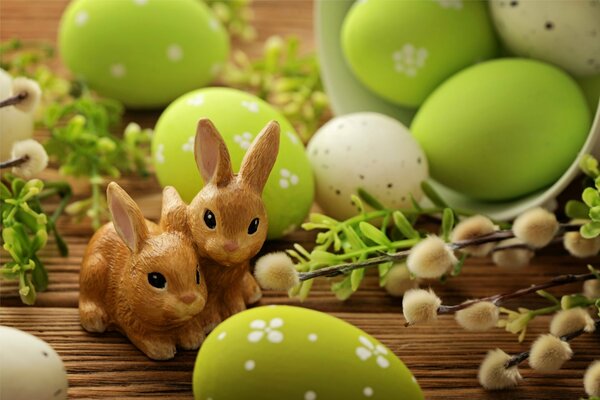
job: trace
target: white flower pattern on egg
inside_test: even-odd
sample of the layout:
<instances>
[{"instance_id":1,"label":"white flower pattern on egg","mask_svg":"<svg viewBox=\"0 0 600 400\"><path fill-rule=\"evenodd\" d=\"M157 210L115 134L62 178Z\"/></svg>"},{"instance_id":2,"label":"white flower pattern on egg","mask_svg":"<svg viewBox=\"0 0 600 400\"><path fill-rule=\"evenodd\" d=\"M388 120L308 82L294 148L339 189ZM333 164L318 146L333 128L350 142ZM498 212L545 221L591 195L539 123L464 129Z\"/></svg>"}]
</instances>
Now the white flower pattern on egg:
<instances>
[{"instance_id":1,"label":"white flower pattern on egg","mask_svg":"<svg viewBox=\"0 0 600 400\"><path fill-rule=\"evenodd\" d=\"M187 102L187 104L194 106L201 106L203 105L205 100L203 95L201 94L200 94L190 98Z\"/></svg>"},{"instance_id":2,"label":"white flower pattern on egg","mask_svg":"<svg viewBox=\"0 0 600 400\"><path fill-rule=\"evenodd\" d=\"M167 49L167 57L170 61L175 62L180 61L183 57L183 51L180 45L176 44L171 44Z\"/></svg>"},{"instance_id":3,"label":"white flower pattern on egg","mask_svg":"<svg viewBox=\"0 0 600 400\"><path fill-rule=\"evenodd\" d=\"M164 144L159 144L157 147L155 158L157 163L164 164L165 160L164 153Z\"/></svg>"},{"instance_id":4,"label":"white flower pattern on egg","mask_svg":"<svg viewBox=\"0 0 600 400\"><path fill-rule=\"evenodd\" d=\"M148 0L133 0L135 4L142 6L147 4Z\"/></svg>"},{"instance_id":5,"label":"white flower pattern on egg","mask_svg":"<svg viewBox=\"0 0 600 400\"><path fill-rule=\"evenodd\" d=\"M267 340L272 343L280 343L283 341L284 337L283 333L279 329L284 325L284 321L280 318L272 318L267 325L266 321L258 319L251 322L249 327L253 330L247 336L249 342L254 343L260 342L262 338L266 336Z\"/></svg>"},{"instance_id":6,"label":"white flower pattern on egg","mask_svg":"<svg viewBox=\"0 0 600 400\"><path fill-rule=\"evenodd\" d=\"M374 357L378 366L382 368L388 368L390 364L387 356L389 353L387 349L383 346L378 344L374 345L370 340L365 337L361 335L358 339L363 346L358 346L355 351L356 355L363 361L366 361L372 357Z\"/></svg>"},{"instance_id":7,"label":"white flower pattern on egg","mask_svg":"<svg viewBox=\"0 0 600 400\"><path fill-rule=\"evenodd\" d=\"M305 393L304 398L306 400L316 400L317 398L317 396L315 392L311 390Z\"/></svg>"},{"instance_id":8,"label":"white flower pattern on egg","mask_svg":"<svg viewBox=\"0 0 600 400\"><path fill-rule=\"evenodd\" d=\"M296 145L300 143L300 141L297 136L293 133L289 131L286 132L286 133L291 142Z\"/></svg>"},{"instance_id":9,"label":"white flower pattern on egg","mask_svg":"<svg viewBox=\"0 0 600 400\"><path fill-rule=\"evenodd\" d=\"M281 188L286 189L293 185L297 185L299 182L299 177L288 170L289 169L282 168L280 171L280 177L279 184Z\"/></svg>"},{"instance_id":10,"label":"white flower pattern on egg","mask_svg":"<svg viewBox=\"0 0 600 400\"><path fill-rule=\"evenodd\" d=\"M110 66L110 72L113 77L117 78L121 78L125 76L126 74L126 67L121 63L117 63Z\"/></svg>"},{"instance_id":11,"label":"white flower pattern on egg","mask_svg":"<svg viewBox=\"0 0 600 400\"><path fill-rule=\"evenodd\" d=\"M234 140L243 150L247 150L250 146L252 142L253 136L250 132L245 132L239 135L234 135Z\"/></svg>"},{"instance_id":12,"label":"white flower pattern on egg","mask_svg":"<svg viewBox=\"0 0 600 400\"><path fill-rule=\"evenodd\" d=\"M258 113L259 111L259 107L258 103L251 101L242 101L241 103L242 107L246 108L249 111L254 113Z\"/></svg>"},{"instance_id":13,"label":"white flower pattern on egg","mask_svg":"<svg viewBox=\"0 0 600 400\"><path fill-rule=\"evenodd\" d=\"M193 152L194 150L194 146L195 136L190 136L187 141L187 142L182 145L182 150L185 152Z\"/></svg>"},{"instance_id":14,"label":"white flower pattern on egg","mask_svg":"<svg viewBox=\"0 0 600 400\"><path fill-rule=\"evenodd\" d=\"M75 17L75 22L77 26L82 26L86 24L89 18L89 15L87 11L83 10L82 10L78 12Z\"/></svg>"},{"instance_id":15,"label":"white flower pattern on egg","mask_svg":"<svg viewBox=\"0 0 600 400\"><path fill-rule=\"evenodd\" d=\"M396 72L403 74L410 78L414 77L418 74L418 70L424 66L429 53L426 48L417 48L412 44L408 43L403 46L401 50L395 51L392 55L392 59L394 63L394 67Z\"/></svg>"},{"instance_id":16,"label":"white flower pattern on egg","mask_svg":"<svg viewBox=\"0 0 600 400\"><path fill-rule=\"evenodd\" d=\"M437 0L437 1L441 7L446 8L452 8L458 10L462 9L463 7L463 1L461 0Z\"/></svg>"}]
</instances>

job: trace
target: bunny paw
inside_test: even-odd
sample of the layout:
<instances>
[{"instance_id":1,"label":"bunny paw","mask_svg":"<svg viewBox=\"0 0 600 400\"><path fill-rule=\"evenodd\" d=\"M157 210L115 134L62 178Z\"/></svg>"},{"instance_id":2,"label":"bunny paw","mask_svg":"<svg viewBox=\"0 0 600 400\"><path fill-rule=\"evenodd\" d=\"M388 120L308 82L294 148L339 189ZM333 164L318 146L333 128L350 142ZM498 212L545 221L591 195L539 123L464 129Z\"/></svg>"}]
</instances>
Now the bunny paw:
<instances>
[{"instance_id":1,"label":"bunny paw","mask_svg":"<svg viewBox=\"0 0 600 400\"><path fill-rule=\"evenodd\" d=\"M188 332L184 332L179 338L178 343L181 348L185 350L193 350L198 349L205 339L205 335L203 330L198 326L196 330L189 330Z\"/></svg>"},{"instance_id":2,"label":"bunny paw","mask_svg":"<svg viewBox=\"0 0 600 400\"><path fill-rule=\"evenodd\" d=\"M254 277L249 273L245 273L242 284L242 291L245 304L253 304L259 301L262 297L262 292Z\"/></svg>"},{"instance_id":3,"label":"bunny paw","mask_svg":"<svg viewBox=\"0 0 600 400\"><path fill-rule=\"evenodd\" d=\"M99 306L95 303L91 301L85 301L81 300L79 307L80 315L80 320L81 324L86 331L91 332L96 332L100 333L105 331L107 327L107 323L108 317L105 311Z\"/></svg>"}]
</instances>

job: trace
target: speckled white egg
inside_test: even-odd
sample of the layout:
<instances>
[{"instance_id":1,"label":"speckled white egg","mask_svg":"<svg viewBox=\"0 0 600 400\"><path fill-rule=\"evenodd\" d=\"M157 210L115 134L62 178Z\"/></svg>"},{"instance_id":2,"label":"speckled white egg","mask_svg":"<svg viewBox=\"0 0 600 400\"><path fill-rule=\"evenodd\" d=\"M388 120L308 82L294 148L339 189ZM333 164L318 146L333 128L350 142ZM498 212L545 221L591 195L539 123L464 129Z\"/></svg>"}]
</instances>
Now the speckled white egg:
<instances>
[{"instance_id":1,"label":"speckled white egg","mask_svg":"<svg viewBox=\"0 0 600 400\"><path fill-rule=\"evenodd\" d=\"M364 188L385 206L392 208L411 207L410 195L419 201L422 195L419 183L428 178L428 165L423 151L405 126L393 118L381 114L368 112L351 114L334 118L317 131L308 146L307 151L316 179L316 200L325 213L337 219L346 219L356 214L357 210L351 200L350 196L357 193L357 188Z\"/></svg>"},{"instance_id":2,"label":"speckled white egg","mask_svg":"<svg viewBox=\"0 0 600 400\"><path fill-rule=\"evenodd\" d=\"M600 0L545 1L535 0L490 0L490 8L494 23L503 43L508 50L520 56L534 58L554 64L577 76L589 76L600 72Z\"/></svg>"},{"instance_id":3,"label":"speckled white egg","mask_svg":"<svg viewBox=\"0 0 600 400\"><path fill-rule=\"evenodd\" d=\"M2 343L0 354L0 399L21 400L60 400L67 399L68 379L62 360L53 348L46 342L30 334L14 328L0 325L0 343Z\"/></svg>"}]
</instances>

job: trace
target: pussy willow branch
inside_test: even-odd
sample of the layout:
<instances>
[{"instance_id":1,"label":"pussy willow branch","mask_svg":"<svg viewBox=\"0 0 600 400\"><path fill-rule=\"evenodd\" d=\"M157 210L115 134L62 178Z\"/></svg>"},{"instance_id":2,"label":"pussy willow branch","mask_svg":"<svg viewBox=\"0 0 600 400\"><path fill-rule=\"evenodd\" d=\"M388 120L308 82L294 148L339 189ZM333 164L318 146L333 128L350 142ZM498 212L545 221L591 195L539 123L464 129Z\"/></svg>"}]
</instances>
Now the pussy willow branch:
<instances>
[{"instance_id":1,"label":"pussy willow branch","mask_svg":"<svg viewBox=\"0 0 600 400\"><path fill-rule=\"evenodd\" d=\"M596 273L588 273L576 275L570 274L557 276L547 282L535 285L515 291L471 300L455 305L443 305L438 308L438 314L450 314L468 307L476 303L486 301L491 302L496 305L499 305L509 300L537 292L537 291L559 286L575 282L582 282L587 280L598 279Z\"/></svg>"},{"instance_id":2,"label":"pussy willow branch","mask_svg":"<svg viewBox=\"0 0 600 400\"><path fill-rule=\"evenodd\" d=\"M362 261L351 263L345 263L318 269L313 271L303 272L298 273L300 281L305 281L319 277L332 277L346 274L356 269L369 267L373 267L386 262L395 262L404 260L409 255L411 250L409 249L390 254L385 254ZM492 242L497 242L515 237L512 230L500 230L489 234L477 237L473 239L449 243L446 245L452 250L459 250L466 247L479 245ZM577 224L561 224L557 235L567 232L579 230L581 225Z\"/></svg>"},{"instance_id":3,"label":"pussy willow branch","mask_svg":"<svg viewBox=\"0 0 600 400\"><path fill-rule=\"evenodd\" d=\"M0 108L11 106L18 104L27 98L28 95L27 92L22 92L13 96L0 101Z\"/></svg>"},{"instance_id":4,"label":"pussy willow branch","mask_svg":"<svg viewBox=\"0 0 600 400\"><path fill-rule=\"evenodd\" d=\"M29 155L26 154L22 156L14 159L2 162L0 162L0 169L2 169L19 166L25 163L30 159Z\"/></svg>"},{"instance_id":5,"label":"pussy willow branch","mask_svg":"<svg viewBox=\"0 0 600 400\"><path fill-rule=\"evenodd\" d=\"M528 359L530 355L530 351L526 351L520 353L513 356L504 364L504 368L507 369L517 365L524 361ZM578 337L587 331L583 329L559 337L560 341L568 342ZM595 319L595 332L600 328L600 319Z\"/></svg>"}]
</instances>

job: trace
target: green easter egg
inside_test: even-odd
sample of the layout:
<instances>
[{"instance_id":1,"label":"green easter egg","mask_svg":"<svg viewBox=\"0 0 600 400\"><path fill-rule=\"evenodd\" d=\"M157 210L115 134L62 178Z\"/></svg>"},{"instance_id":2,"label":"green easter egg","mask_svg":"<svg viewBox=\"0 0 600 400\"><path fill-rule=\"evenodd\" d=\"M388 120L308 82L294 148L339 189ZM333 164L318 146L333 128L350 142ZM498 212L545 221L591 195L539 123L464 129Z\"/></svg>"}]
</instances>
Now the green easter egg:
<instances>
[{"instance_id":1,"label":"green easter egg","mask_svg":"<svg viewBox=\"0 0 600 400\"><path fill-rule=\"evenodd\" d=\"M495 201L513 199L541 189L555 182L575 159L589 132L591 119L585 97L574 80L558 68L536 61L524 59L499 59L476 65L457 74L445 82L427 99L413 120L411 131L423 148L429 161L431 177L444 185L474 199Z\"/></svg>"},{"instance_id":2,"label":"green easter egg","mask_svg":"<svg viewBox=\"0 0 600 400\"><path fill-rule=\"evenodd\" d=\"M310 165L304 151L304 146L287 119L266 102L248 93L228 88L205 88L188 93L175 101L164 111L157 123L152 144L153 160L159 182L164 186L170 185L175 187L185 201L190 202L202 187L203 183L194 160L193 147L198 119L209 117L224 138L230 153L234 171L238 171L245 153L256 136L270 120L278 121L281 128L279 154L263 193L269 221L268 239L277 238L298 228L306 216L313 202L314 190L314 181Z\"/></svg>"},{"instance_id":3,"label":"green easter egg","mask_svg":"<svg viewBox=\"0 0 600 400\"><path fill-rule=\"evenodd\" d=\"M129 108L155 108L165 105L182 94L210 83L229 56L229 43L227 33L203 2L198 0L124 0L116 1L76 0L69 5L62 17L59 33L59 47L63 61L77 78L81 79L102 95L120 100Z\"/></svg>"},{"instance_id":4,"label":"green easter egg","mask_svg":"<svg viewBox=\"0 0 600 400\"><path fill-rule=\"evenodd\" d=\"M591 110L593 114L597 112L598 106L600 99L600 74L590 77L580 78L577 80L584 93L586 97Z\"/></svg>"},{"instance_id":5,"label":"green easter egg","mask_svg":"<svg viewBox=\"0 0 600 400\"><path fill-rule=\"evenodd\" d=\"M395 104L411 107L418 107L432 91L448 77L473 63L493 57L498 50L485 2L456 0L411 1L369 0L356 2L347 15L342 28L342 47L347 62L358 79L373 92Z\"/></svg>"},{"instance_id":6,"label":"green easter egg","mask_svg":"<svg viewBox=\"0 0 600 400\"><path fill-rule=\"evenodd\" d=\"M267 306L251 309L235 315L221 324L209 335L199 351L193 374L193 391L196 400L216 399L223 400L255 399L268 400L296 399L303 400L356 400L360 399L407 400L423 399L423 395L415 379L400 359L373 337L350 324L327 314L303 308L286 306Z\"/></svg>"}]
</instances>

